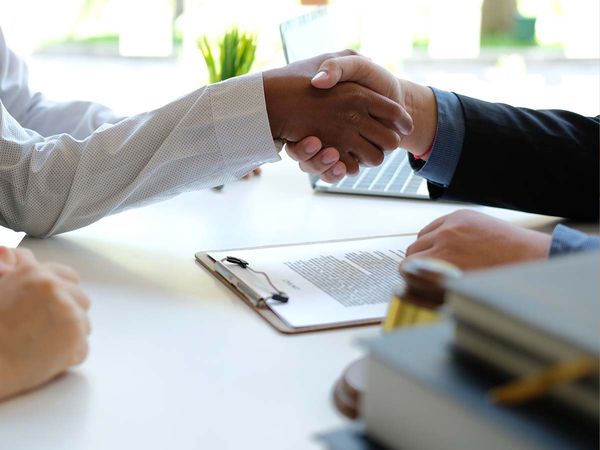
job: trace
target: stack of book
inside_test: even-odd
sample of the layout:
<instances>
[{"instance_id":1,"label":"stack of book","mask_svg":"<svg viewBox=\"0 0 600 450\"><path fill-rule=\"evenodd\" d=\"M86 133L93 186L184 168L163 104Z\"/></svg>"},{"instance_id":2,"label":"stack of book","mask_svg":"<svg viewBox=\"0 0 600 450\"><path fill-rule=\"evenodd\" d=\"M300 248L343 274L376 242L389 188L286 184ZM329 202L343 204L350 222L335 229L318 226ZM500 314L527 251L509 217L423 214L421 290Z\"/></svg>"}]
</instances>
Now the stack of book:
<instances>
[{"instance_id":1,"label":"stack of book","mask_svg":"<svg viewBox=\"0 0 600 450\"><path fill-rule=\"evenodd\" d=\"M547 394L597 421L599 414L599 393L597 363L600 352L599 330L600 318L599 259L597 253L574 258L558 259L547 266L538 264L512 269L477 277L467 278L453 287L448 299L453 312L455 326L454 345L492 367L514 377L521 378L546 371L550 368L583 360L596 362L596 376L579 378L567 383L557 383Z\"/></svg>"},{"instance_id":2,"label":"stack of book","mask_svg":"<svg viewBox=\"0 0 600 450\"><path fill-rule=\"evenodd\" d=\"M589 254L477 273L451 283L447 299L453 312L449 319L436 325L418 326L393 332L370 344L367 388L362 406L362 431L354 429L325 436L330 448L363 449L385 448L406 450L417 449L565 449L598 448L598 381L600 289L600 254ZM508 399L516 404L504 404Z\"/></svg>"}]
</instances>

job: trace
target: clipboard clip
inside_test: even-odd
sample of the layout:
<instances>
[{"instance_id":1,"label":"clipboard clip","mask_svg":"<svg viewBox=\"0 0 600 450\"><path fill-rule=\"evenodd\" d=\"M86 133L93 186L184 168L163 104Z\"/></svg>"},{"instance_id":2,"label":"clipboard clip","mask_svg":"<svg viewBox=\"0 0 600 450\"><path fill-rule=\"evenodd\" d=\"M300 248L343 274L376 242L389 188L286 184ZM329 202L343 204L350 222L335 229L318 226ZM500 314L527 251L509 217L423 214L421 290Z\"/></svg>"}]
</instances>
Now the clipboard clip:
<instances>
[{"instance_id":1,"label":"clipboard clip","mask_svg":"<svg viewBox=\"0 0 600 450\"><path fill-rule=\"evenodd\" d=\"M274 284L266 272L260 271L255 270L250 267L250 263L240 258L232 256L226 256L225 258L221 259L221 263L226 262L237 265L242 268L250 271L258 275L262 275L268 283L275 291L267 298L262 301L264 304L265 300L272 299L281 303L287 303L289 300L289 296L285 292L278 289ZM261 306L260 304L256 306Z\"/></svg>"}]
</instances>

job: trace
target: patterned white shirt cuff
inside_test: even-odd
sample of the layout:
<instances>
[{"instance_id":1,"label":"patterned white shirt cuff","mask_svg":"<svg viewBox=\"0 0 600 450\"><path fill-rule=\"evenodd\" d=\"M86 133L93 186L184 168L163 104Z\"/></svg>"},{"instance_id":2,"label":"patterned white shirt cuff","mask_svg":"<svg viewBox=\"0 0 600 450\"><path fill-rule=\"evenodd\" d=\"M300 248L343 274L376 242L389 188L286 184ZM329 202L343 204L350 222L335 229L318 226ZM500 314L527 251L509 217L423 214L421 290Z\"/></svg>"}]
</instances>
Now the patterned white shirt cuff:
<instances>
[{"instance_id":1,"label":"patterned white shirt cuff","mask_svg":"<svg viewBox=\"0 0 600 450\"><path fill-rule=\"evenodd\" d=\"M233 168L239 168L232 173L235 177L241 177L254 168L268 162L275 162L281 159L272 137L265 102L262 74L257 73L241 77L234 78L210 86L211 107L217 140L223 155L223 160ZM249 167L244 169L240 172L239 167Z\"/></svg>"}]
</instances>

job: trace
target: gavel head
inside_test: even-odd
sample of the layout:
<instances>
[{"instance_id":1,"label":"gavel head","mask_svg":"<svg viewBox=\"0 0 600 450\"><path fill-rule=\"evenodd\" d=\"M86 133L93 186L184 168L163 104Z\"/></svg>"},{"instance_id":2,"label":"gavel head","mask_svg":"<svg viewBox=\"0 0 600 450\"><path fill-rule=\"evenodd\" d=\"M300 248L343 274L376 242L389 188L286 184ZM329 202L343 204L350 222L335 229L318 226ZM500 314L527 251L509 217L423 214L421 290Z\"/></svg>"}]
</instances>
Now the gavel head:
<instances>
[{"instance_id":1,"label":"gavel head","mask_svg":"<svg viewBox=\"0 0 600 450\"><path fill-rule=\"evenodd\" d=\"M404 279L406 284L396 295L404 301L419 307L433 310L439 308L443 303L446 290L446 284L449 280L458 278L462 276L462 271L452 264L442 260L430 258L420 258L412 259L408 258L401 266L400 271Z\"/></svg>"}]
</instances>

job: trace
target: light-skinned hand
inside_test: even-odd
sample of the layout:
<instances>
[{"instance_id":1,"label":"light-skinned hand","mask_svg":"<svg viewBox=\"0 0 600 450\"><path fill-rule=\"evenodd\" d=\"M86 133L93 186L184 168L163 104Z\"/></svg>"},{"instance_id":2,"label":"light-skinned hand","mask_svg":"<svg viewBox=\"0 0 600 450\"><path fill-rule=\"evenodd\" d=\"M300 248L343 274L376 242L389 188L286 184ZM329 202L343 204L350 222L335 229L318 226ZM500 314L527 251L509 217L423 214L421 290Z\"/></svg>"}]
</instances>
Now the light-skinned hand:
<instances>
[{"instance_id":1,"label":"light-skinned hand","mask_svg":"<svg viewBox=\"0 0 600 450\"><path fill-rule=\"evenodd\" d=\"M87 337L90 332L90 325L86 314L91 302L78 285L80 279L73 269L57 263L39 263L29 250L0 248L0 399L15 395L43 384L72 366L79 364L85 359L88 351Z\"/></svg>"},{"instance_id":2,"label":"light-skinned hand","mask_svg":"<svg viewBox=\"0 0 600 450\"><path fill-rule=\"evenodd\" d=\"M420 231L416 240L407 250L407 259L424 257L441 259L455 265L463 270L480 269L514 263L544 259L548 257L551 239L550 235L520 227L475 211L467 210L459 210L448 215L438 218Z\"/></svg>"}]
</instances>

